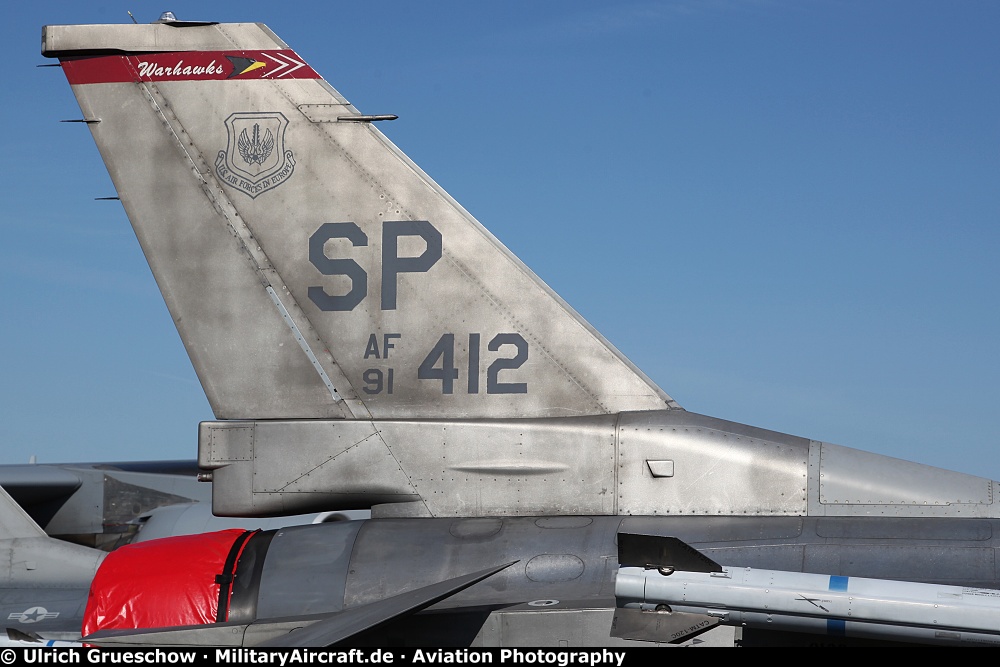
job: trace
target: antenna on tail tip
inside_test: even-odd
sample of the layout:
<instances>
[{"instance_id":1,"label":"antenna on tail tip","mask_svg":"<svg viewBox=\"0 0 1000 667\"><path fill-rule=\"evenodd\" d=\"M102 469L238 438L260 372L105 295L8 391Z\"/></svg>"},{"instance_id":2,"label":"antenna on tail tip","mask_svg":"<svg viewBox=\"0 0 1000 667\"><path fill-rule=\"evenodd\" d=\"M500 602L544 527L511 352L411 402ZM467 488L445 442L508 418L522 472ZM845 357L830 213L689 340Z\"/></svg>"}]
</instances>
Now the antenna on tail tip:
<instances>
[{"instance_id":1,"label":"antenna on tail tip","mask_svg":"<svg viewBox=\"0 0 1000 667\"><path fill-rule=\"evenodd\" d=\"M394 114L387 114L383 115L360 115L340 116L336 117L338 121L368 123L372 122L397 120L398 116Z\"/></svg>"}]
</instances>

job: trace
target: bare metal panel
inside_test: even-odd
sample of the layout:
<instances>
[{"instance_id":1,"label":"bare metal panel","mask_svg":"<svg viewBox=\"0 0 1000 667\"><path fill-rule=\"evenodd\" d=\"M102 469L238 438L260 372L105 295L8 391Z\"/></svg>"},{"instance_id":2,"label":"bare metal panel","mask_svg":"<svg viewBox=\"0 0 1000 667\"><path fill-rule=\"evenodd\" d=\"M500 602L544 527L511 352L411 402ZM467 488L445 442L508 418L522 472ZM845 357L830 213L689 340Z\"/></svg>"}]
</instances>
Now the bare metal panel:
<instances>
[{"instance_id":1,"label":"bare metal panel","mask_svg":"<svg viewBox=\"0 0 1000 667\"><path fill-rule=\"evenodd\" d=\"M988 479L813 440L810 445L809 514L823 516L877 515L922 517L949 516L973 518L1000 516L1000 512L994 502L994 482Z\"/></svg>"},{"instance_id":2,"label":"bare metal panel","mask_svg":"<svg viewBox=\"0 0 1000 667\"><path fill-rule=\"evenodd\" d=\"M228 424L223 427L213 429L210 433L210 461L224 462L229 461L248 461L254 458L253 438L254 432L254 427L252 423L240 422L236 424Z\"/></svg>"},{"instance_id":3,"label":"bare metal panel","mask_svg":"<svg viewBox=\"0 0 1000 667\"><path fill-rule=\"evenodd\" d=\"M273 515L363 507L369 507L373 504L411 501L419 498L406 476L370 422L336 420L338 421L252 422L253 436L228 441L224 459L214 459L216 432L229 433L228 425L211 422L202 423L199 462L204 468L215 468L213 483L213 512L223 516ZM252 456L243 456L233 448L237 442L253 447Z\"/></svg>"},{"instance_id":4,"label":"bare metal panel","mask_svg":"<svg viewBox=\"0 0 1000 667\"><path fill-rule=\"evenodd\" d=\"M613 514L614 420L611 416L572 419L471 421L467 422L381 422L378 430L431 513L436 516L571 514Z\"/></svg>"},{"instance_id":5,"label":"bare metal panel","mask_svg":"<svg viewBox=\"0 0 1000 667\"><path fill-rule=\"evenodd\" d=\"M675 410L573 418L489 420L439 420L206 422L201 429L199 463L205 468L217 468L213 488L215 511L221 515L250 516L381 506L377 516L484 516L557 514L835 516L865 515L994 517L992 481L831 445ZM665 461L673 462L673 475L663 474Z\"/></svg>"},{"instance_id":6,"label":"bare metal panel","mask_svg":"<svg viewBox=\"0 0 1000 667\"><path fill-rule=\"evenodd\" d=\"M227 423L205 422L201 426L199 463L206 468L217 468L213 485L213 508L218 515L248 516L255 512L272 513L345 508L337 505L316 507L302 504L311 497L323 502L352 502L362 506L419 500L428 516L484 516L510 514L525 515L555 513L584 514L614 514L614 417L585 417L574 419L449 421L331 421L253 422L251 438L244 423L234 429Z\"/></svg>"},{"instance_id":7,"label":"bare metal panel","mask_svg":"<svg viewBox=\"0 0 1000 667\"><path fill-rule=\"evenodd\" d=\"M771 515L806 513L806 462L808 449L805 440L757 429L750 433L734 431L730 423L680 411L622 414L619 427L619 514L748 514ZM655 477L647 464L649 460L673 460L673 476Z\"/></svg>"}]
</instances>

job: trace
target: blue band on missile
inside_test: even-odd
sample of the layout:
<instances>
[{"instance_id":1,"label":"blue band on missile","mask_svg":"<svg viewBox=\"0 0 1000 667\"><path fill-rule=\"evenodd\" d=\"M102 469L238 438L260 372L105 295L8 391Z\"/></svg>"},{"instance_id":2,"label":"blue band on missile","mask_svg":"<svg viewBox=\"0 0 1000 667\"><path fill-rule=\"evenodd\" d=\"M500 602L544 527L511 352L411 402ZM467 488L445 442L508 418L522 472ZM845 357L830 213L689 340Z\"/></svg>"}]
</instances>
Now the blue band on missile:
<instances>
[{"instance_id":1,"label":"blue band on missile","mask_svg":"<svg viewBox=\"0 0 1000 667\"><path fill-rule=\"evenodd\" d=\"M829 635L846 636L846 621L839 619L827 619L827 634Z\"/></svg>"},{"instance_id":2,"label":"blue band on missile","mask_svg":"<svg viewBox=\"0 0 1000 667\"><path fill-rule=\"evenodd\" d=\"M849 577L841 576L830 576L829 587L829 591L837 591L846 592L848 588L848 583Z\"/></svg>"}]
</instances>

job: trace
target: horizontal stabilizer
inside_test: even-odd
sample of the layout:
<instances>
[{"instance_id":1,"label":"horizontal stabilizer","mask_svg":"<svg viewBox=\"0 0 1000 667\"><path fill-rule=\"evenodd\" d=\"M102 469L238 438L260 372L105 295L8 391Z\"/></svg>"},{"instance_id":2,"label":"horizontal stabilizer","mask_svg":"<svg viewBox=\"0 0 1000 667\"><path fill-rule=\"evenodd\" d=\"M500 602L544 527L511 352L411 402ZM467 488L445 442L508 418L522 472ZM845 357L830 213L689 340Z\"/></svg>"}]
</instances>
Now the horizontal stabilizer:
<instances>
[{"instance_id":1,"label":"horizontal stabilizer","mask_svg":"<svg viewBox=\"0 0 1000 667\"><path fill-rule=\"evenodd\" d=\"M517 562L513 562L451 579L371 603L347 609L328 618L286 635L263 642L259 647L327 647L348 639L358 633L375 628L400 616L418 612L479 582L503 570Z\"/></svg>"}]
</instances>

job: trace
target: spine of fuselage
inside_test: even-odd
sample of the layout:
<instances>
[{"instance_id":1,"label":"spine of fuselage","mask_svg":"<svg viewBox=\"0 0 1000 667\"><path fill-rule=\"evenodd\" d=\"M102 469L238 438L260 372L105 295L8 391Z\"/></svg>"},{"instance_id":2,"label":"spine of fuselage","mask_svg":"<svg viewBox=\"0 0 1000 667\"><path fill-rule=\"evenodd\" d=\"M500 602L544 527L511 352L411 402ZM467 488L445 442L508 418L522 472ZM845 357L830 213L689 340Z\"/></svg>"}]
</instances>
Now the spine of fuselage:
<instances>
[{"instance_id":1,"label":"spine of fuselage","mask_svg":"<svg viewBox=\"0 0 1000 667\"><path fill-rule=\"evenodd\" d=\"M634 607L650 611L696 613L719 618L722 624L764 629L920 643L1000 645L1000 591L977 588L734 567L722 568L722 572L692 572L624 567L619 570L616 581L616 595L621 606Z\"/></svg>"}]
</instances>

